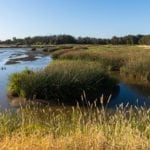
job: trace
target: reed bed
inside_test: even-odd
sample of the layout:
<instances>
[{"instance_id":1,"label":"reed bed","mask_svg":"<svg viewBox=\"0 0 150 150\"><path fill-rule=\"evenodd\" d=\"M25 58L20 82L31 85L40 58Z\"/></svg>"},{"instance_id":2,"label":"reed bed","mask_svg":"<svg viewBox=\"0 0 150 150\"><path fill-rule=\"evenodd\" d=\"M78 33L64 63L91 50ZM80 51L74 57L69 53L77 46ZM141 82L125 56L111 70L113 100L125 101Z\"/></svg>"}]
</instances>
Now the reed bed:
<instances>
[{"instance_id":1,"label":"reed bed","mask_svg":"<svg viewBox=\"0 0 150 150\"><path fill-rule=\"evenodd\" d=\"M102 68L100 64L95 62L81 61L67 61L61 60L63 61L55 61L48 66L48 67L43 70L35 72L27 70L20 73L16 73L11 76L10 79L8 87L8 91L9 95L14 96L24 97L28 99L41 99L51 101L51 100L56 101L66 102L67 103L71 102L72 103L76 103L76 101L81 101L81 96L83 92L84 91L87 95L87 99L95 100L96 98L101 96L104 89L108 89L109 90L113 89L116 85L117 84L117 80L109 76Z\"/></svg>"}]
</instances>

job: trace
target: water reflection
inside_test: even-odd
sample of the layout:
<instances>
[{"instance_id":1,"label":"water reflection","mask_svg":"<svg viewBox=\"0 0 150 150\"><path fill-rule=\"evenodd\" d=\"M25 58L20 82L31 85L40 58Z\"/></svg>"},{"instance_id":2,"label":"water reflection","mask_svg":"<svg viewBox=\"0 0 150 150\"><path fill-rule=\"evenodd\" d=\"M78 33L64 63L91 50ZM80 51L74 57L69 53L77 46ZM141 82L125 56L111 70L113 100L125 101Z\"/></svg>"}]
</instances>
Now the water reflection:
<instances>
[{"instance_id":1,"label":"water reflection","mask_svg":"<svg viewBox=\"0 0 150 150\"><path fill-rule=\"evenodd\" d=\"M84 105L94 104L94 103L98 106L100 106L103 102L103 105L107 104L108 100L112 101L110 100L116 99L120 91L120 87L117 85L112 89L104 87L100 87L96 89L92 89L83 91L79 89L72 89L68 88L68 90L65 90L65 94L61 95L59 92L56 99L56 97L53 97L51 101L55 102L56 105L60 104L71 105L76 105L77 103L81 106ZM63 89L67 89L66 87Z\"/></svg>"},{"instance_id":2,"label":"water reflection","mask_svg":"<svg viewBox=\"0 0 150 150\"><path fill-rule=\"evenodd\" d=\"M120 88L119 94L114 98L112 98L108 106L109 107L115 107L120 105L124 105L124 106L128 104L129 105L143 106L149 107L150 105L150 82L146 81L148 80L139 79L141 78L136 78L132 76L122 74L118 72L113 73L111 72L110 71L110 76L111 76L118 79L121 82L118 85Z\"/></svg>"}]
</instances>

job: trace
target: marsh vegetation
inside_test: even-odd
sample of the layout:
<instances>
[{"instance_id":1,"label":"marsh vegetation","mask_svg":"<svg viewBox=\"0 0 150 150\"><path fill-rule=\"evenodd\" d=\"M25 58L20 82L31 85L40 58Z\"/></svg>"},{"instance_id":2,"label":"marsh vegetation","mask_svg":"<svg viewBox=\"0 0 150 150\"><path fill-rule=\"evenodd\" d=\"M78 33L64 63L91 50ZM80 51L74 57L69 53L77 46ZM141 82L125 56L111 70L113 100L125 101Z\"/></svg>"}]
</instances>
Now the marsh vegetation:
<instances>
[{"instance_id":1,"label":"marsh vegetation","mask_svg":"<svg viewBox=\"0 0 150 150\"><path fill-rule=\"evenodd\" d=\"M28 99L41 99L49 101L71 102L76 103L77 101L81 101L81 95L85 92L89 100L94 100L99 98L103 93L112 95L113 93L112 89L114 89L117 85L117 76L112 76L113 72L117 72L120 76L121 74L129 78L130 76L133 80L137 80L149 83L150 77L150 52L149 48L138 46L119 46L107 45L103 46L93 45L55 45L57 46L46 47L42 50L47 54L49 53L52 57L54 59L52 63L48 65L45 69L37 71L26 70L20 73L13 74L10 78L8 88L8 92L10 96L24 97Z\"/></svg>"},{"instance_id":2,"label":"marsh vegetation","mask_svg":"<svg viewBox=\"0 0 150 150\"><path fill-rule=\"evenodd\" d=\"M35 72L28 70L22 71L24 72L14 74L10 77L10 81L8 89L9 95L13 96L17 96L24 97L28 99L41 99L49 101L58 101L63 102L72 103L76 104L78 102L76 101L81 102L81 95L85 92L87 96L88 100L93 100L93 101L98 98L103 94L104 88L106 91L106 89L110 91L116 86L117 82L117 80L111 77L107 74L104 71L99 63L78 60L78 61L63 60L59 61L58 60L53 62L43 70Z\"/></svg>"},{"instance_id":3,"label":"marsh vegetation","mask_svg":"<svg viewBox=\"0 0 150 150\"><path fill-rule=\"evenodd\" d=\"M28 100L29 104L14 111L9 110L5 112L0 112L0 135L1 141L0 143L1 149L56 149L108 149L150 149L150 115L149 104L145 107L126 105L125 106L122 99L122 104L114 109L108 107L113 92L118 84L118 79L124 80L123 77L130 83L137 83L140 91L144 84L149 92L150 78L150 48L141 46L121 46L107 45L103 46L97 45L55 45L51 46L46 46L41 48L41 51L47 55L51 55L53 59L53 62L43 69L35 70L27 69L21 72L12 74L9 78L8 91L9 96L25 98ZM42 103L45 102L55 102L55 105L48 103Z\"/></svg>"},{"instance_id":4,"label":"marsh vegetation","mask_svg":"<svg viewBox=\"0 0 150 150\"><path fill-rule=\"evenodd\" d=\"M138 77L142 79L142 78L149 81L150 79L150 49L149 47L145 48L146 47L132 46L114 46L110 45L104 46L90 46L87 45L88 49L80 49L76 48L65 51L66 50L60 50L53 52L52 53L53 58L56 59L60 59L79 60L84 60L98 62L101 64L103 69L105 68L106 69L112 71L120 71L120 73L124 73L133 76Z\"/></svg>"}]
</instances>

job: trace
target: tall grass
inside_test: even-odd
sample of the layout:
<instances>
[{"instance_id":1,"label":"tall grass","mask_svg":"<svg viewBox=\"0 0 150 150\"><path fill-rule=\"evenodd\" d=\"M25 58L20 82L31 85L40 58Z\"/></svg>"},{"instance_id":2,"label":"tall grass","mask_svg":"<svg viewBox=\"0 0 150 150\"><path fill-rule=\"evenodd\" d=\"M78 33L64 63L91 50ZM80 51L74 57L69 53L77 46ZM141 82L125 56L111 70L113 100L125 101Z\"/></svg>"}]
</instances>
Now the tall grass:
<instances>
[{"instance_id":1,"label":"tall grass","mask_svg":"<svg viewBox=\"0 0 150 150\"><path fill-rule=\"evenodd\" d=\"M136 54L136 53L132 56L130 56L125 64L121 69L121 72L125 72L126 73L131 74L136 77L136 76L147 80L148 81L150 81L149 79L150 71L150 55L149 53L145 53L144 56L142 53Z\"/></svg>"},{"instance_id":2,"label":"tall grass","mask_svg":"<svg viewBox=\"0 0 150 150\"><path fill-rule=\"evenodd\" d=\"M83 94L83 90L87 94L87 98L93 100L97 99L96 98L101 96L103 89L107 89L111 90L112 89L116 86L117 82L116 80L105 73L102 68L100 64L95 62L79 61L55 61L48 66L48 67L43 70L35 72L29 71L24 71L20 73L13 74L10 78L9 84L8 87L8 91L9 95L26 97L28 99L37 99L52 100L56 101L71 102L81 101L81 95Z\"/></svg>"},{"instance_id":3,"label":"tall grass","mask_svg":"<svg viewBox=\"0 0 150 150\"><path fill-rule=\"evenodd\" d=\"M31 108L30 106L17 110L17 112L11 112L11 111L0 113L0 144L1 150L8 149L37 149L41 150L52 149L63 149L61 150L70 149L95 149L93 150L102 149L126 149L124 150L137 149L146 150L150 149L150 110L141 108L126 107L124 108L121 106L115 110L111 111L106 110L104 107L100 108L95 105L89 105L89 108L83 108L78 106L70 108L64 107L55 108L47 106L43 108L36 106Z\"/></svg>"},{"instance_id":4,"label":"tall grass","mask_svg":"<svg viewBox=\"0 0 150 150\"><path fill-rule=\"evenodd\" d=\"M100 63L104 69L113 70L120 70L120 67L123 66L125 59L124 61L123 56L119 56L109 53L111 54L105 53L92 52L88 51L71 51L73 52L69 51L71 52L67 52L63 54L56 58L63 59L76 60L80 60L95 61Z\"/></svg>"},{"instance_id":5,"label":"tall grass","mask_svg":"<svg viewBox=\"0 0 150 150\"><path fill-rule=\"evenodd\" d=\"M109 70L114 71L119 71L126 74L127 73L137 77L141 77L142 79L150 81L150 56L150 49L146 49L141 47L135 46L114 46L108 45L110 46L90 46L89 45L88 50L84 51L83 50L77 51L66 51L62 53L56 52L60 54L58 56L57 54L57 59L63 59L76 60L80 60L95 61L101 63L102 67Z\"/></svg>"}]
</instances>

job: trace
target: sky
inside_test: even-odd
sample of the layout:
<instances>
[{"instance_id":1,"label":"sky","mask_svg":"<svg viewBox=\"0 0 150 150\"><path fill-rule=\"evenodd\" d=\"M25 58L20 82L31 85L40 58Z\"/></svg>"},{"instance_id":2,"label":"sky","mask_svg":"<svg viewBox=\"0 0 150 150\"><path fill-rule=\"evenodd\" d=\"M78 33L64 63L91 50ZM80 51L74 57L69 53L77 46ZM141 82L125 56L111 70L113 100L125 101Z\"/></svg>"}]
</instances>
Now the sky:
<instances>
[{"instance_id":1,"label":"sky","mask_svg":"<svg viewBox=\"0 0 150 150\"><path fill-rule=\"evenodd\" d=\"M150 34L150 0L0 0L0 40L3 40L14 37L21 38L29 36L47 35L62 34L68 34L72 35L76 37L81 36L86 36L104 38L110 38L115 35L120 36L131 34L137 35L138 34Z\"/></svg>"}]
</instances>

